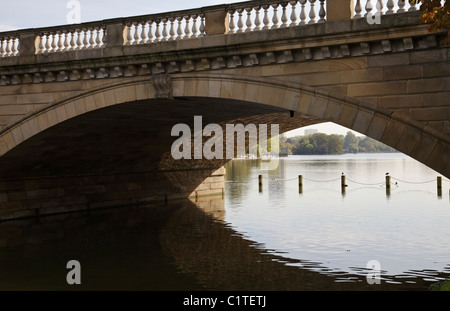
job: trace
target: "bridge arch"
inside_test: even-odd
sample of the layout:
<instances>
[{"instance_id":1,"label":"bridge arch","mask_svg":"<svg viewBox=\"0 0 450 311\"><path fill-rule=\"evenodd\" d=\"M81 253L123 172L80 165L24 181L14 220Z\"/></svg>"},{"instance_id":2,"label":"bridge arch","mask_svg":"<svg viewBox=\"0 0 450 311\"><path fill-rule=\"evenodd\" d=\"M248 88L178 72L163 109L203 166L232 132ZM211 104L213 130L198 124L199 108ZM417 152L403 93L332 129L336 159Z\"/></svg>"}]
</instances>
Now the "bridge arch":
<instances>
[{"instance_id":1,"label":"bridge arch","mask_svg":"<svg viewBox=\"0 0 450 311\"><path fill-rule=\"evenodd\" d=\"M285 111L284 118L279 119L282 132L304 125L325 122L333 122L368 136L394 148L410 156L447 177L450 177L450 142L447 136L423 124L379 106L346 96L336 95L329 91L273 78L263 78L222 74L183 73L159 77L141 78L124 83L112 84L88 91L83 94L50 104L43 109L29 114L0 132L0 157L37 134L71 119L100 109L132 102L153 100L166 101L173 99L195 99L206 98L212 101L221 101L222 106L228 100L238 103L254 103L278 109L276 113L281 114ZM235 116L239 119L239 104L233 107ZM268 123L277 123L269 117L262 120Z\"/></svg>"}]
</instances>

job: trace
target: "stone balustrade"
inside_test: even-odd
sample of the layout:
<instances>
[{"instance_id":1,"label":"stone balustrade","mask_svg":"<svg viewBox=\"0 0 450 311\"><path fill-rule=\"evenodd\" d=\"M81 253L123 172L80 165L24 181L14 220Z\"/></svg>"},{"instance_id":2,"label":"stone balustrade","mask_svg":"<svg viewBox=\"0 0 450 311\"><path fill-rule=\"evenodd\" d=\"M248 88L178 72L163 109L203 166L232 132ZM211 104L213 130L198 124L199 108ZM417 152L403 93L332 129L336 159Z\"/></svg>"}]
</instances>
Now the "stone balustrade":
<instances>
[{"instance_id":1,"label":"stone balustrade","mask_svg":"<svg viewBox=\"0 0 450 311\"><path fill-rule=\"evenodd\" d=\"M159 42L201 38L206 36L223 35L231 35L248 32L265 31L280 28L294 27L352 18L363 18L368 13L374 14L379 13L383 15L404 13L418 10L419 4L409 4L409 0L299 0L293 1L255 0L231 4L212 6L196 9L126 18L47 28L0 33L0 58L13 57L20 55L31 55L57 53L89 49L102 49L109 45L116 46L145 45ZM108 29L112 30L113 35L109 34Z\"/></svg>"},{"instance_id":2,"label":"stone balustrade","mask_svg":"<svg viewBox=\"0 0 450 311\"><path fill-rule=\"evenodd\" d=\"M354 18L362 18L367 14L371 14L380 13L381 15L388 14L394 14L408 12L413 12L419 9L419 4L410 4L408 0L355 0L354 14ZM443 3L445 1L440 1Z\"/></svg>"},{"instance_id":3,"label":"stone balustrade","mask_svg":"<svg viewBox=\"0 0 450 311\"><path fill-rule=\"evenodd\" d=\"M42 32L37 35L36 40L36 54L41 54L55 52L62 52L76 50L98 48L103 48L106 44L106 37L105 26L94 26L92 27L85 27L64 29L47 32Z\"/></svg>"},{"instance_id":4,"label":"stone balustrade","mask_svg":"<svg viewBox=\"0 0 450 311\"><path fill-rule=\"evenodd\" d=\"M3 57L17 56L19 53L19 37L15 36L8 36L10 35L2 36L0 33L0 58Z\"/></svg>"}]
</instances>

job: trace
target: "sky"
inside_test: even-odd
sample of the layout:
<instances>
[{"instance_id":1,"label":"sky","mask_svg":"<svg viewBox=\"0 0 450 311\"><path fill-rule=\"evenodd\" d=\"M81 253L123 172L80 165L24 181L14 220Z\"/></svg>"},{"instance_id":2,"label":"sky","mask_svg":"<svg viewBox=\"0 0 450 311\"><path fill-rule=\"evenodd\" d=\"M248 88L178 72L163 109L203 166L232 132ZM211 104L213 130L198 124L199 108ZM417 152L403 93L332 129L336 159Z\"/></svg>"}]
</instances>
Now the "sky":
<instances>
[{"instance_id":1,"label":"sky","mask_svg":"<svg viewBox=\"0 0 450 311\"><path fill-rule=\"evenodd\" d=\"M13 1L7 0L2 0L0 12L0 32L19 29L36 28L69 24L69 20L74 8L73 3L78 2L80 6L80 22L86 22L107 19L151 14L197 8L214 5L243 2L239 0L193 0L189 1L181 0L160 1L148 0L130 0L126 1L120 0L49 0L17 0ZM317 129L320 132L328 134L346 134L348 129L332 123L322 123L324 124L308 127ZM303 135L305 127L286 134L289 136ZM361 134L354 132L357 136Z\"/></svg>"}]
</instances>

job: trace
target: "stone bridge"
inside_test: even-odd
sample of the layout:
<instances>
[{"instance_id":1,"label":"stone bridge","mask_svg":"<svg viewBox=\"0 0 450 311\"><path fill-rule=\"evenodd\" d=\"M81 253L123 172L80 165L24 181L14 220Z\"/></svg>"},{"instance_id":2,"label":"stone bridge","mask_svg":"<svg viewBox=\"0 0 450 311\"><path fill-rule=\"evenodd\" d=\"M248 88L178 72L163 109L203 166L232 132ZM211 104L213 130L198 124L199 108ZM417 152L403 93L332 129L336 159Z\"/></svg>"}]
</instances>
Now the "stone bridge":
<instances>
[{"instance_id":1,"label":"stone bridge","mask_svg":"<svg viewBox=\"0 0 450 311\"><path fill-rule=\"evenodd\" d=\"M439 45L445 33L431 33L419 19L420 13L417 7L400 0L378 1L382 6L369 5L370 1L333 0L286 1L264 0L206 7L189 10L37 29L29 29L0 33L0 220L107 206L223 193L223 160L173 160L170 150L175 138L171 136L171 128L178 123L193 125L194 116L203 116L203 124L280 124L280 133L320 122L334 122L391 146L428 166L446 177L450 177L450 48ZM366 11L378 18L365 18Z\"/></svg>"}]
</instances>

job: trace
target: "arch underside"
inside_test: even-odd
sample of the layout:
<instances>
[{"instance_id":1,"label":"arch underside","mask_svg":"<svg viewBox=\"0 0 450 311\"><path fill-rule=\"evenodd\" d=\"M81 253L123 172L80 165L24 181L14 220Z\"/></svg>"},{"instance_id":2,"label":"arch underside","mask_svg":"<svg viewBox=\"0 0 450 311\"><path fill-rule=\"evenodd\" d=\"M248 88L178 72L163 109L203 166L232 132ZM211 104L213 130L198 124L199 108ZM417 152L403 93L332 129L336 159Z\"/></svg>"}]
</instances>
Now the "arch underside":
<instances>
[{"instance_id":1,"label":"arch underside","mask_svg":"<svg viewBox=\"0 0 450 311\"><path fill-rule=\"evenodd\" d=\"M308 125L330 121L361 133L388 145L414 158L445 176L450 177L449 156L449 136L387 110L351 98L336 96L327 91L318 91L313 88L274 79L245 77L224 75L178 74L167 80L170 93L162 99L154 99L160 95L148 79L91 90L84 95L51 104L45 109L28 116L0 132L0 174L2 180L26 180L55 179L79 177L78 183L85 183L87 177L95 179L106 176L121 176L115 183L125 179L129 181L127 188L134 187L149 197L149 191L138 184L143 180L155 179L149 185L164 187L158 194L181 190L185 193L191 193L206 178L226 163L227 159L209 160L174 160L170 153L172 144L177 137L171 137L171 130L174 125L182 123L194 128L194 116L202 116L203 125L214 123L224 128L225 124L279 124L280 133ZM196 175L187 173L193 171L201 172Z\"/></svg>"}]
</instances>

